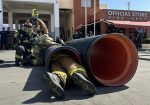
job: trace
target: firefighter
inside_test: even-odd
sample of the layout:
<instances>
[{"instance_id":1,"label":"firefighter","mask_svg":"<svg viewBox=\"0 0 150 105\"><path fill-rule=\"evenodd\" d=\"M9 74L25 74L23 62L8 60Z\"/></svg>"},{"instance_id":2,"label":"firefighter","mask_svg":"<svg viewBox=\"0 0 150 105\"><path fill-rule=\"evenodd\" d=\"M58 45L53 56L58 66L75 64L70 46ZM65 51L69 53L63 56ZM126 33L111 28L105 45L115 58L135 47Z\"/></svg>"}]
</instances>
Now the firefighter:
<instances>
[{"instance_id":1,"label":"firefighter","mask_svg":"<svg viewBox=\"0 0 150 105\"><path fill-rule=\"evenodd\" d=\"M88 80L88 76L87 75L84 67L80 65L76 62L68 55L65 53L56 53L53 57L51 61L50 61L52 64L52 68L47 72L45 72L44 76L43 74L43 78L47 81L49 85L48 87L52 93L52 95L56 98L63 98L65 96L64 92L64 88L66 84L66 81L68 76L74 81L76 85L80 87L85 91L87 95L94 95L94 94L96 90L95 86ZM57 45L59 46L61 45L57 43L52 40L48 35L44 34L39 39L38 44L34 48L33 52L33 56L39 60L35 60L38 61L40 61L40 63L44 62L44 55L43 55L45 50L41 50L41 48L43 49L47 49L49 47L53 45Z\"/></svg>"},{"instance_id":2,"label":"firefighter","mask_svg":"<svg viewBox=\"0 0 150 105\"><path fill-rule=\"evenodd\" d=\"M68 75L74 82L74 83L85 91L87 95L94 95L94 94L96 90L95 86L90 82L87 75L84 67L80 65L76 62L68 55L65 53L61 52L53 55L52 60L49 61L52 63L52 67L49 71L44 73L43 77L48 83L49 84L48 87L52 93L52 95L56 98L62 98L65 96L64 92L64 88L66 84L66 79L67 81ZM40 33L42 34L35 42L35 44L33 48L33 52L31 55L36 59L33 59L31 60L33 64L37 65L44 62L44 54L43 56L45 49L46 49L51 46L56 45L61 46L61 44L54 42L52 38L48 36L48 30L45 24L41 19L37 19L37 24L38 22L37 28L39 29L34 29L36 27L32 27L32 29L33 29L35 33L39 33L37 31L41 31Z\"/></svg>"},{"instance_id":3,"label":"firefighter","mask_svg":"<svg viewBox=\"0 0 150 105\"><path fill-rule=\"evenodd\" d=\"M32 24L26 22L24 26L24 30L19 30L19 35L17 36L18 38L18 46L16 48L15 62L18 67L21 63L25 66L26 65L27 65L28 62L26 62L26 58L31 55L33 45L36 37L38 37L38 35L32 32Z\"/></svg>"},{"instance_id":4,"label":"firefighter","mask_svg":"<svg viewBox=\"0 0 150 105\"><path fill-rule=\"evenodd\" d=\"M18 39L17 39L19 34L18 30L13 30L13 48L14 50L17 46Z\"/></svg>"},{"instance_id":5,"label":"firefighter","mask_svg":"<svg viewBox=\"0 0 150 105\"><path fill-rule=\"evenodd\" d=\"M27 20L26 22L31 23L32 25L32 31L38 35L39 37L35 42L34 46L33 47L33 52L30 57L33 59L31 60L29 60L32 65L43 65L44 57L43 59L44 54L43 56L44 52L43 51L51 45L58 45L58 43L54 42L52 38L48 36L48 31L47 27L44 22L40 19L38 18L38 14L39 15L37 10L35 9L33 9L31 15L32 13L32 17ZM42 51L42 55L41 53Z\"/></svg>"},{"instance_id":6,"label":"firefighter","mask_svg":"<svg viewBox=\"0 0 150 105\"><path fill-rule=\"evenodd\" d=\"M27 19L26 23L27 22L33 23L32 24L33 28L32 26L34 32L35 32L40 35L41 34L48 34L48 30L47 27L43 21L39 18L38 19L39 14L37 10L38 9L32 9L31 16L32 14L31 18Z\"/></svg>"},{"instance_id":7,"label":"firefighter","mask_svg":"<svg viewBox=\"0 0 150 105\"><path fill-rule=\"evenodd\" d=\"M96 89L94 85L89 80L86 72L84 67L80 65L71 58L71 57L64 53L58 53L54 55L54 59L50 62L52 62L52 67L50 71L45 73L43 76L44 79L48 82L48 86L51 92L52 92L52 96L53 96L58 99L63 98L64 98L65 95L64 90L67 80L68 77L73 80L73 81L76 85L82 89L84 90L87 95L91 95L92 97L96 91Z\"/></svg>"}]
</instances>

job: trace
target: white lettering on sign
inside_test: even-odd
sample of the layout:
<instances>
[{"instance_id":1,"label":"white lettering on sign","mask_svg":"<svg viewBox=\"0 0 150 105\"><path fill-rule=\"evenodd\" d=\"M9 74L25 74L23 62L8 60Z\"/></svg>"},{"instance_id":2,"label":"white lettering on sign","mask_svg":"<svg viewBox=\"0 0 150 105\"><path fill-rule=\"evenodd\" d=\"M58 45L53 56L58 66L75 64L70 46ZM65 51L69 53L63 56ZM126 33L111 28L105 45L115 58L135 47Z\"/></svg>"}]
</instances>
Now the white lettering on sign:
<instances>
[{"instance_id":1,"label":"white lettering on sign","mask_svg":"<svg viewBox=\"0 0 150 105\"><path fill-rule=\"evenodd\" d=\"M132 12L132 16L139 17L147 17L147 13L143 12Z\"/></svg>"},{"instance_id":2,"label":"white lettering on sign","mask_svg":"<svg viewBox=\"0 0 150 105\"><path fill-rule=\"evenodd\" d=\"M130 11L131 12L127 11L109 11L106 13L110 16L121 16L126 17L124 16L131 17L129 16L136 17L145 17L143 18L147 17L147 13L145 12L138 12L132 11L134 12Z\"/></svg>"}]
</instances>

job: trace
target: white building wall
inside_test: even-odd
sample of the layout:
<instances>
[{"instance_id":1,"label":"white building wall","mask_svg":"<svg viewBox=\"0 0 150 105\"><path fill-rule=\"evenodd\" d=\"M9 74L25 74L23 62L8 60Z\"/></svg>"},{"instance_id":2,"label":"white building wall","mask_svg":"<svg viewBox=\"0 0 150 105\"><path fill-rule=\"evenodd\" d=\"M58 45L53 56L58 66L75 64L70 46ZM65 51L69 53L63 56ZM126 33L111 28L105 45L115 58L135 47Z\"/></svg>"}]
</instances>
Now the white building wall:
<instances>
[{"instance_id":1,"label":"white building wall","mask_svg":"<svg viewBox=\"0 0 150 105\"><path fill-rule=\"evenodd\" d=\"M54 27L55 35L55 39L58 37L60 37L60 31L59 33L60 29L59 16L59 0L56 0L54 4L54 23L55 29Z\"/></svg>"},{"instance_id":2,"label":"white building wall","mask_svg":"<svg viewBox=\"0 0 150 105\"><path fill-rule=\"evenodd\" d=\"M16 1L16 3L23 2L25 3L26 1L29 5L31 1L31 5L33 3L37 3L37 4L41 3L44 4L42 3L49 4L50 6L54 5L53 6L52 8L54 9L48 10L41 9L37 11L39 11L39 14L45 14L50 15L53 17L49 18L48 22L49 21L53 22L51 24L51 32L55 33L55 34L54 38L57 39L55 38L60 36L59 33L59 27L60 29L59 22L59 0L0 0L1 2L0 6L3 7L2 5L2 1L5 2L6 2L6 1L10 3L13 2L15 3ZM29 13L32 11L28 8L29 9L17 8L17 10L14 6L14 8L7 7L10 9L7 10L8 14L8 22L11 29L12 29L14 23L13 22L13 15L11 14L16 13ZM3 17L2 14L4 13L0 14L1 17ZM0 19L3 20L3 18ZM1 24L3 24L2 21ZM5 5L6 7L6 4Z\"/></svg>"},{"instance_id":3,"label":"white building wall","mask_svg":"<svg viewBox=\"0 0 150 105\"><path fill-rule=\"evenodd\" d=\"M8 21L10 29L11 31L13 28L13 15L11 11L9 12L8 13Z\"/></svg>"},{"instance_id":4,"label":"white building wall","mask_svg":"<svg viewBox=\"0 0 150 105\"><path fill-rule=\"evenodd\" d=\"M2 0L0 0L0 32L2 30L3 24L3 11Z\"/></svg>"}]
</instances>

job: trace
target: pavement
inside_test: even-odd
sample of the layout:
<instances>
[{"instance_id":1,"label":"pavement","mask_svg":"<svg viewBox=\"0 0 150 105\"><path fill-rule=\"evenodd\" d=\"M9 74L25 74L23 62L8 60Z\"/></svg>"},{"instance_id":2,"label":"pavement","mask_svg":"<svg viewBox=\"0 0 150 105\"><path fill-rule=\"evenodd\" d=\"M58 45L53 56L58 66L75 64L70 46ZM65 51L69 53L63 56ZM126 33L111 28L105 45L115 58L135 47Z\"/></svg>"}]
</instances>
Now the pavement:
<instances>
[{"instance_id":1,"label":"pavement","mask_svg":"<svg viewBox=\"0 0 150 105\"><path fill-rule=\"evenodd\" d=\"M44 70L44 67L36 66L38 67L15 67L14 64L14 60L15 52L13 51L0 51L0 59L6 60L4 64L0 64L0 105L21 105L25 104L30 105L79 105L150 105L150 61L146 60L140 59L140 57L150 58L150 52L148 51L139 51L139 63L138 66L137 71L133 78L126 84L122 86L116 87L111 87L97 86L97 91L95 95L96 96L91 97L85 96L84 92L75 86L69 87L65 89L66 93L66 97L62 100L58 100L50 99L50 93L41 79L41 76Z\"/></svg>"},{"instance_id":2,"label":"pavement","mask_svg":"<svg viewBox=\"0 0 150 105\"><path fill-rule=\"evenodd\" d=\"M139 51L138 50L139 59L143 60L147 60L150 61L150 49L143 49Z\"/></svg>"}]
</instances>

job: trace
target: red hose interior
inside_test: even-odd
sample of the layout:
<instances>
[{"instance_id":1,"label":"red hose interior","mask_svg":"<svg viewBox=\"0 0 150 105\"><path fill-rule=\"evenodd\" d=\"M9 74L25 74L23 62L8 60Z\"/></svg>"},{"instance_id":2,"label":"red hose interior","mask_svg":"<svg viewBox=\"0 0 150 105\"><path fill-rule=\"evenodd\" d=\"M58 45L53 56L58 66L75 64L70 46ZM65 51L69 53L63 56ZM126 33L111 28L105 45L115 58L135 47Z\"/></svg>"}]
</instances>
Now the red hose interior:
<instances>
[{"instance_id":1,"label":"red hose interior","mask_svg":"<svg viewBox=\"0 0 150 105\"><path fill-rule=\"evenodd\" d=\"M102 38L101 38L95 42L92 46L90 50L90 64L92 72L97 80L103 84L109 86L115 86L122 85L128 82L133 76L136 71L138 60L137 56L137 52L134 46L131 41L124 36L116 34L109 34L111 35L107 35Z\"/></svg>"}]
</instances>

